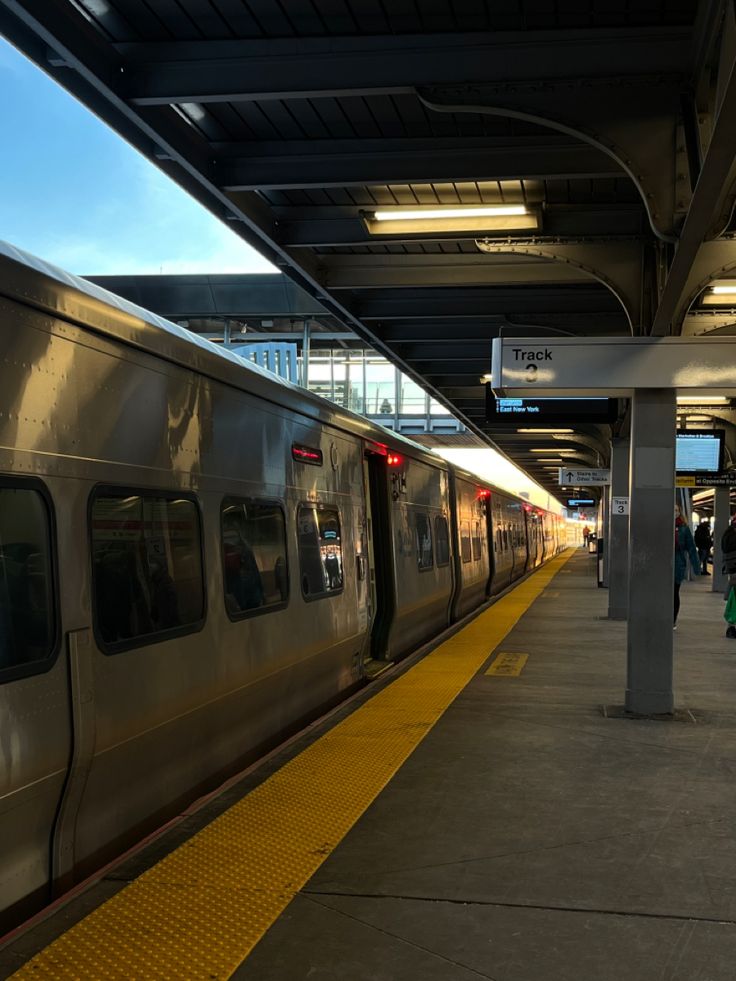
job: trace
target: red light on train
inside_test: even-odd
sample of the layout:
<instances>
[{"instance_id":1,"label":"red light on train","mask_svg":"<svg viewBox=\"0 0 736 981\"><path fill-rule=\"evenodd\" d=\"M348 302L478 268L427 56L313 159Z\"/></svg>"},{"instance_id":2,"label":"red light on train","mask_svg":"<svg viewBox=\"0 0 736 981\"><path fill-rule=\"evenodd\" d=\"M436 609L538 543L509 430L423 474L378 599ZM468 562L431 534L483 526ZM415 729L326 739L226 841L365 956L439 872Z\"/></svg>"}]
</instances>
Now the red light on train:
<instances>
[{"instance_id":1,"label":"red light on train","mask_svg":"<svg viewBox=\"0 0 736 981\"><path fill-rule=\"evenodd\" d=\"M292 444L292 458L298 462L316 466L323 466L323 452L319 449L298 444Z\"/></svg>"},{"instance_id":2,"label":"red light on train","mask_svg":"<svg viewBox=\"0 0 736 981\"><path fill-rule=\"evenodd\" d=\"M387 455L387 464L390 466L399 466L402 462L402 457L396 454L389 453Z\"/></svg>"},{"instance_id":3,"label":"red light on train","mask_svg":"<svg viewBox=\"0 0 736 981\"><path fill-rule=\"evenodd\" d=\"M491 491L488 489L480 488L478 491L478 499L483 500L491 498Z\"/></svg>"}]
</instances>

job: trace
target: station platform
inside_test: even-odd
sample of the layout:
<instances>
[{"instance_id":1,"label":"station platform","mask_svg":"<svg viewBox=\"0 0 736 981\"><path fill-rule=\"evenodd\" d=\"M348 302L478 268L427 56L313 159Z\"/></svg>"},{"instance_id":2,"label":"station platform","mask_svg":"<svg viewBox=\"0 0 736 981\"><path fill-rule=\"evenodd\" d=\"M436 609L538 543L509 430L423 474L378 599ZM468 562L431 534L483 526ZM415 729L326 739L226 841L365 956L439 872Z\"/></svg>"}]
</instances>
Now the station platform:
<instances>
[{"instance_id":1,"label":"station platform","mask_svg":"<svg viewBox=\"0 0 736 981\"><path fill-rule=\"evenodd\" d=\"M242 981L473 981L724 981L736 975L736 643L726 638L722 598L710 592L709 578L685 584L675 645L678 722L620 718L625 682L625 623L605 620L607 593L596 587L594 559L580 548L555 559L426 656L372 686L103 875L0 951L0 978L238 979Z\"/></svg>"}]
</instances>

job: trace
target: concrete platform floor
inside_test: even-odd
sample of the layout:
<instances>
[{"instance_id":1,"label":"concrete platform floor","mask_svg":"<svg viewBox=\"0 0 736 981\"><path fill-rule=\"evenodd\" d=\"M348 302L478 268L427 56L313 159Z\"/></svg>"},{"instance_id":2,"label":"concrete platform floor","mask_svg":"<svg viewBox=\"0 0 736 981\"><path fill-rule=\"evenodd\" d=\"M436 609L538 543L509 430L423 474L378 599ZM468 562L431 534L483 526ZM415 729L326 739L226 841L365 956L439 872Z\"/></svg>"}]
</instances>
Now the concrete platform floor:
<instances>
[{"instance_id":1,"label":"concrete platform floor","mask_svg":"<svg viewBox=\"0 0 736 981\"><path fill-rule=\"evenodd\" d=\"M681 618L675 641L677 706L691 710L697 722L654 722L604 718L601 705L622 704L625 679L625 624L604 620L608 594L595 586L593 559L581 551L563 569L503 643L501 650L530 654L520 678L477 674L379 797L233 976L242 981L472 981L729 981L736 977L736 644L726 638L722 598L709 592L709 578L683 585Z\"/></svg>"}]
</instances>

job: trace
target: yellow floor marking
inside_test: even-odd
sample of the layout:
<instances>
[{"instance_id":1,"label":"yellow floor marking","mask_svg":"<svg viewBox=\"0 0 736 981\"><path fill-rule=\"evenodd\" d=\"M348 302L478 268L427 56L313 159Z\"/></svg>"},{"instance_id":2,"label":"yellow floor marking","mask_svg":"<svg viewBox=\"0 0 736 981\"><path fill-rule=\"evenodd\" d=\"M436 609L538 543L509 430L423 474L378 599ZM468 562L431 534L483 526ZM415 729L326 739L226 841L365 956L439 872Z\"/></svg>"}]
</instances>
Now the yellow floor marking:
<instances>
[{"instance_id":1,"label":"yellow floor marking","mask_svg":"<svg viewBox=\"0 0 736 981\"><path fill-rule=\"evenodd\" d=\"M525 653L509 653L501 652L484 674L489 675L508 676L519 677L528 659L529 655Z\"/></svg>"},{"instance_id":2,"label":"yellow floor marking","mask_svg":"<svg viewBox=\"0 0 736 981\"><path fill-rule=\"evenodd\" d=\"M477 671L574 552L571 548L547 564L301 753L230 809L43 950L13 975L14 979L104 979L108 981L162 981L166 979L228 979L293 898L377 796Z\"/></svg>"}]
</instances>

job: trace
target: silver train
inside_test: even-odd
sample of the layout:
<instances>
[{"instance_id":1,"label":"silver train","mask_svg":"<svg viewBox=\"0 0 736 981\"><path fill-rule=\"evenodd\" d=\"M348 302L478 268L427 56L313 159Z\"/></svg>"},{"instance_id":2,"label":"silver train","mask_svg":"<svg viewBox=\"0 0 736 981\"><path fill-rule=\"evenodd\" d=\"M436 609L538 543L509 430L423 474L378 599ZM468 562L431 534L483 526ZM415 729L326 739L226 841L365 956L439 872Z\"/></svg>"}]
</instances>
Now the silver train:
<instances>
[{"instance_id":1,"label":"silver train","mask_svg":"<svg viewBox=\"0 0 736 981\"><path fill-rule=\"evenodd\" d=\"M171 324L59 270L0 244L0 923L2 933L350 692L384 666L430 640L561 549L562 521L448 464L422 448L258 369Z\"/></svg>"}]
</instances>

